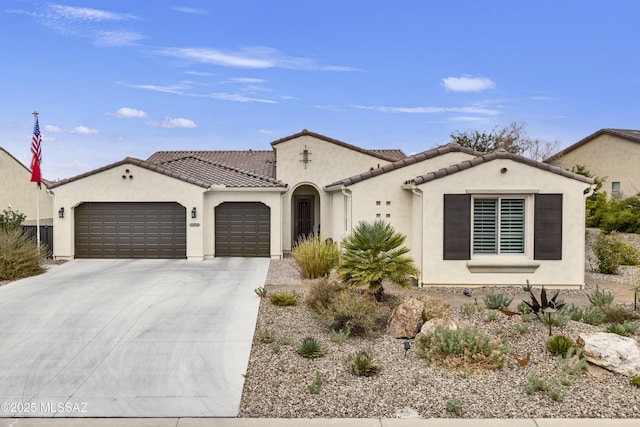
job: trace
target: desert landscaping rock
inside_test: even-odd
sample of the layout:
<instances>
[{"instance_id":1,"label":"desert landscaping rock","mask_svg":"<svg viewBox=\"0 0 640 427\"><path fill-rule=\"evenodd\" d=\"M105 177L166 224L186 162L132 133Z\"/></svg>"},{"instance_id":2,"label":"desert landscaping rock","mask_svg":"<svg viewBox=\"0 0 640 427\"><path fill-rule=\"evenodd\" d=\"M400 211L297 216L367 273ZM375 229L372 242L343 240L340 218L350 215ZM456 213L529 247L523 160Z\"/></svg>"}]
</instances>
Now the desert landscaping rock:
<instances>
[{"instance_id":1,"label":"desert landscaping rock","mask_svg":"<svg viewBox=\"0 0 640 427\"><path fill-rule=\"evenodd\" d=\"M640 347L636 339L625 337L610 333L602 332L591 334L580 334L578 340L578 344L584 348L584 355L590 363L594 364L616 373L630 377L640 374Z\"/></svg>"},{"instance_id":2,"label":"desert landscaping rock","mask_svg":"<svg viewBox=\"0 0 640 427\"><path fill-rule=\"evenodd\" d=\"M423 323L423 312L426 305L421 301L412 297L408 297L397 306L392 313L389 319L387 327L387 333L394 338L414 338L419 331Z\"/></svg>"}]
</instances>

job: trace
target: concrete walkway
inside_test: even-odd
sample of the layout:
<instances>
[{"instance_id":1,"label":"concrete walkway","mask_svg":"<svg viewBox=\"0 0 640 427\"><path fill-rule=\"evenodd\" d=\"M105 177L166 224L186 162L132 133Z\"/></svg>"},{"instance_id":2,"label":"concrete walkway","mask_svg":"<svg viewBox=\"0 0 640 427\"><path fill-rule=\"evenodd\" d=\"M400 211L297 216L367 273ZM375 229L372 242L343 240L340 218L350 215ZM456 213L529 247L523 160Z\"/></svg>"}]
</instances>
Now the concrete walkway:
<instances>
[{"instance_id":1,"label":"concrete walkway","mask_svg":"<svg viewBox=\"0 0 640 427\"><path fill-rule=\"evenodd\" d=\"M45 274L11 283L0 288L0 417L194 417L233 417L237 415L254 332L259 299L252 290L264 284L269 264L269 259L218 258L210 261L162 260L75 260L52 268Z\"/></svg>"},{"instance_id":2,"label":"concrete walkway","mask_svg":"<svg viewBox=\"0 0 640 427\"><path fill-rule=\"evenodd\" d=\"M454 418L450 419L263 419L241 418L180 418L136 419L23 419L0 419L0 427L10 426L21 427L79 427L83 426L92 427L245 427L348 427L637 427L640 423L639 419L458 419Z\"/></svg>"}]
</instances>

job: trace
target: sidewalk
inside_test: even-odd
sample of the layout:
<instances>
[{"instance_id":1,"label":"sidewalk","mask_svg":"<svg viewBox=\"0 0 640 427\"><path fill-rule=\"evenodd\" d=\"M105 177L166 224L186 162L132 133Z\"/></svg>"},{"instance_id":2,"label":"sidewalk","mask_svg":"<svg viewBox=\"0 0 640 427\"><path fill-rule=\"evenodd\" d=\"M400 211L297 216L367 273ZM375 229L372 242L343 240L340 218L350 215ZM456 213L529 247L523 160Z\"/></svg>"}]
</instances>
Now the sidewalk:
<instances>
[{"instance_id":1,"label":"sidewalk","mask_svg":"<svg viewBox=\"0 0 640 427\"><path fill-rule=\"evenodd\" d=\"M47 427L51 426L80 427L192 427L291 427L298 426L321 427L327 426L332 427L578 427L637 427L640 423L640 419L484 419L367 419L302 419L217 418L66 418L32 419L28 418L2 418L0 422L0 427Z\"/></svg>"}]
</instances>

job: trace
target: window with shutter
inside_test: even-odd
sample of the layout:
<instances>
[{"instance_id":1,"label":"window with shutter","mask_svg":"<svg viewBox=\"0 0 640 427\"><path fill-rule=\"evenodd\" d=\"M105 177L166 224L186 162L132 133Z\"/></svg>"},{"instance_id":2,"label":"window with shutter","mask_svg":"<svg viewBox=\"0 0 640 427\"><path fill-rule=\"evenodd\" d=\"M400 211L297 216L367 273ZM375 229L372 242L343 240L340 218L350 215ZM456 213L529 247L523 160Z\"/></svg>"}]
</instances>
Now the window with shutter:
<instances>
[{"instance_id":1,"label":"window with shutter","mask_svg":"<svg viewBox=\"0 0 640 427\"><path fill-rule=\"evenodd\" d=\"M521 198L474 198L473 205L473 254L525 254L525 200Z\"/></svg>"}]
</instances>

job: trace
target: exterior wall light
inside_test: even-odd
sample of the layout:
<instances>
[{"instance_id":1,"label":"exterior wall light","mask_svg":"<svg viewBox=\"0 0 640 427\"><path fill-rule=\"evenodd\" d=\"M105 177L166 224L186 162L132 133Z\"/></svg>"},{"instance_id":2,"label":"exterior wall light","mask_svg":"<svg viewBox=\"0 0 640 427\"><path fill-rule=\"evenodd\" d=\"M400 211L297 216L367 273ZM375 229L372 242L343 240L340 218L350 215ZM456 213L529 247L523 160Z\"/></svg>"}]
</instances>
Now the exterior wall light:
<instances>
[{"instance_id":1,"label":"exterior wall light","mask_svg":"<svg viewBox=\"0 0 640 427\"><path fill-rule=\"evenodd\" d=\"M196 218L197 216L197 212L196 207L193 207L191 211L191 218Z\"/></svg>"},{"instance_id":2,"label":"exterior wall light","mask_svg":"<svg viewBox=\"0 0 640 427\"><path fill-rule=\"evenodd\" d=\"M61 207L58 211L58 217L60 218L64 218L64 207Z\"/></svg>"}]
</instances>

